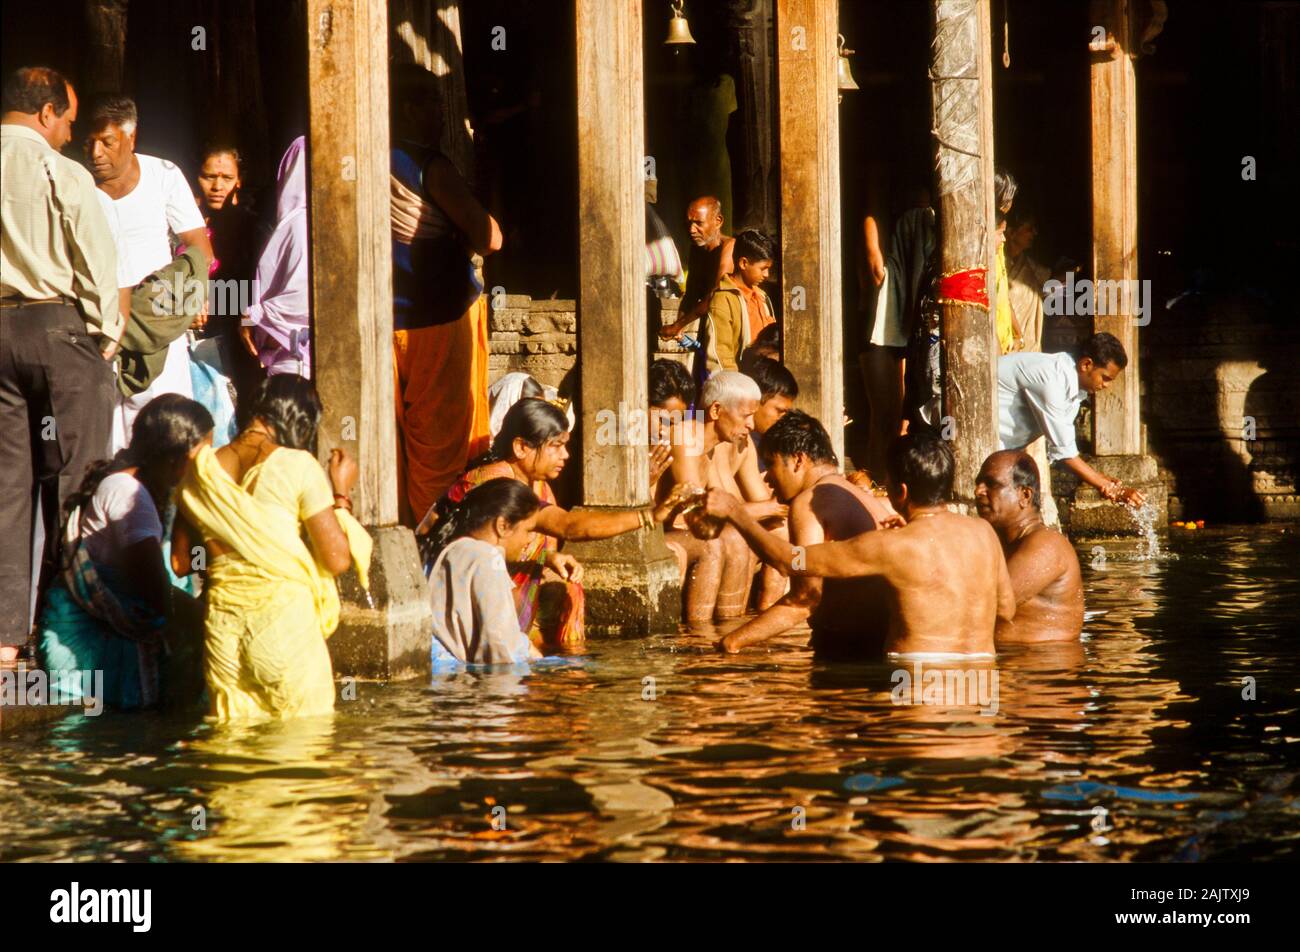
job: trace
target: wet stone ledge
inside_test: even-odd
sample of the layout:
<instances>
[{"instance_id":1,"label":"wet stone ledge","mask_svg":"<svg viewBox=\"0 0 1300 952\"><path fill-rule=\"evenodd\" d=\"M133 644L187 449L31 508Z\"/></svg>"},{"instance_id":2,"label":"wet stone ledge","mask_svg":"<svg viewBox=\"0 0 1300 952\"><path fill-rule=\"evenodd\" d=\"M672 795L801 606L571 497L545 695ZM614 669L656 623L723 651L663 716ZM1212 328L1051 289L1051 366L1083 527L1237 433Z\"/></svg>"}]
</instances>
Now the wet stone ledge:
<instances>
[{"instance_id":1,"label":"wet stone ledge","mask_svg":"<svg viewBox=\"0 0 1300 952\"><path fill-rule=\"evenodd\" d=\"M22 730L59 720L72 713L79 713L84 709L79 705L42 703L28 703L35 697L30 678L35 675L45 676L46 685L49 679L42 670L21 664L0 664L0 736L8 737ZM42 691L41 696L48 699L48 691Z\"/></svg>"}]
</instances>

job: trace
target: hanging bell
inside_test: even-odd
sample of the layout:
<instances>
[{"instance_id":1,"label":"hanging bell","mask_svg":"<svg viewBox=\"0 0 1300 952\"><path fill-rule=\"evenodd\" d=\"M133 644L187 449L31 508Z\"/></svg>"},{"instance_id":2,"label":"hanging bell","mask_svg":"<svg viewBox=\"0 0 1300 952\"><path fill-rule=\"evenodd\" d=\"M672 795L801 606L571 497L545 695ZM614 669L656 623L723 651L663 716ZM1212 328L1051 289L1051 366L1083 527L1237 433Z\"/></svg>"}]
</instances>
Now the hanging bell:
<instances>
[{"instance_id":1,"label":"hanging bell","mask_svg":"<svg viewBox=\"0 0 1300 952\"><path fill-rule=\"evenodd\" d=\"M671 46L694 45L696 42L690 32L689 25L683 13L683 0L673 0L671 7L673 15L669 23L667 37L663 45Z\"/></svg>"},{"instance_id":2,"label":"hanging bell","mask_svg":"<svg viewBox=\"0 0 1300 952\"><path fill-rule=\"evenodd\" d=\"M845 37L840 33L838 41L837 87L840 91L853 90L858 90L859 88L852 75L848 57L856 52L845 47Z\"/></svg>"}]
</instances>

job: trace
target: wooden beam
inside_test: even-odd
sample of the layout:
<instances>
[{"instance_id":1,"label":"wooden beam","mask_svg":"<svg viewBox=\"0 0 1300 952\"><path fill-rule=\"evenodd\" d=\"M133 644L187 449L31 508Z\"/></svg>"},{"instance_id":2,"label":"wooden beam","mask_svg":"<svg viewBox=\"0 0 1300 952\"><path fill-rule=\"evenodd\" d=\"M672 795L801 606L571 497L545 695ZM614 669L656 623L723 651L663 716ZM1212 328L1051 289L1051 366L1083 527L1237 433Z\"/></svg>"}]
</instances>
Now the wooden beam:
<instances>
[{"instance_id":1,"label":"wooden beam","mask_svg":"<svg viewBox=\"0 0 1300 952\"><path fill-rule=\"evenodd\" d=\"M638 506L649 504L647 445L624 445L628 440L598 441L605 415L647 409L645 252L644 123L641 3L576 0L580 288L577 325L580 357L583 497L586 506Z\"/></svg>"},{"instance_id":2,"label":"wooden beam","mask_svg":"<svg viewBox=\"0 0 1300 952\"><path fill-rule=\"evenodd\" d=\"M1136 107L1133 36L1130 29L1130 0L1092 0L1091 24L1105 28L1107 39L1106 48L1092 52L1091 89L1093 230L1092 276L1094 281L1137 281L1137 206ZM1138 319L1130 297L1121 293L1119 314L1094 314L1094 332L1109 332L1121 341L1128 355L1128 366L1112 387L1094 396L1094 450L1099 455L1139 454L1143 451L1141 433Z\"/></svg>"},{"instance_id":3,"label":"wooden beam","mask_svg":"<svg viewBox=\"0 0 1300 952\"><path fill-rule=\"evenodd\" d=\"M781 205L780 220L784 362L800 384L799 406L817 417L828 430L837 453L843 458L844 367L842 331L839 136L837 72L837 3L832 0L776 0L776 44Z\"/></svg>"},{"instance_id":4,"label":"wooden beam","mask_svg":"<svg viewBox=\"0 0 1300 952\"><path fill-rule=\"evenodd\" d=\"M988 291L988 307L951 298L942 299L943 413L940 430L953 440L956 463L954 494L958 503L973 505L974 480L985 458L998 447L996 369L998 351L994 326L994 232L992 86L989 0L933 0L933 35L931 51L932 115L936 154L940 274L946 276L968 271L983 271Z\"/></svg>"},{"instance_id":5,"label":"wooden beam","mask_svg":"<svg viewBox=\"0 0 1300 952\"><path fill-rule=\"evenodd\" d=\"M397 522L396 439L392 346L391 235L387 90L388 67L385 0L308 0L310 140L310 206L312 306L315 381L324 406L322 453L330 446L345 446L359 461L360 477L354 502L357 518L367 525L391 525Z\"/></svg>"}]
</instances>

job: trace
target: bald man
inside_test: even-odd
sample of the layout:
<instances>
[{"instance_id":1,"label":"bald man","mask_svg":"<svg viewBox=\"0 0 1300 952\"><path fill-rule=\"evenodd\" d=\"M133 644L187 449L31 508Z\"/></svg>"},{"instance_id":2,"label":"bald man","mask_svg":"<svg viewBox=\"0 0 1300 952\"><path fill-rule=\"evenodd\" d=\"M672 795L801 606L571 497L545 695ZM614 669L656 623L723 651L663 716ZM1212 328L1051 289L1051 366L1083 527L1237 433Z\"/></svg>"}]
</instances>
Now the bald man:
<instances>
[{"instance_id":1,"label":"bald man","mask_svg":"<svg viewBox=\"0 0 1300 952\"><path fill-rule=\"evenodd\" d=\"M692 244L688 255L686 288L680 303L678 320L661 328L660 336L665 339L679 338L688 325L707 314L712 296L723 276L731 273L735 269L731 258L735 239L722 233L723 217L719 200L712 196L703 196L692 201L687 210L687 224Z\"/></svg>"},{"instance_id":2,"label":"bald man","mask_svg":"<svg viewBox=\"0 0 1300 952\"><path fill-rule=\"evenodd\" d=\"M1074 641L1080 637L1084 612L1084 600L1079 562L1073 547L1062 534L1045 526L1040 510L1041 492L1037 464L1022 450L1003 450L988 456L977 477L975 496L977 513L995 529L1002 546L1016 601L1015 616L1009 620L999 618L995 635L998 644Z\"/></svg>"}]
</instances>

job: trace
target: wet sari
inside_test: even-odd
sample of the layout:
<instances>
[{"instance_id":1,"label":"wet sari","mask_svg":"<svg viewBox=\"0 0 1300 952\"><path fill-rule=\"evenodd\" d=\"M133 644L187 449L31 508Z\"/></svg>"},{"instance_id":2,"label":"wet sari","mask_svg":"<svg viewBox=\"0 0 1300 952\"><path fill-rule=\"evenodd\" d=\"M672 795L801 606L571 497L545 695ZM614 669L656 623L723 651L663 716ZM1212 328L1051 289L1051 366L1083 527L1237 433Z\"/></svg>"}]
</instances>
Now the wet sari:
<instances>
[{"instance_id":1,"label":"wet sari","mask_svg":"<svg viewBox=\"0 0 1300 952\"><path fill-rule=\"evenodd\" d=\"M238 483L222 468L210 446L202 448L180 485L180 507L187 520L205 539L218 541L226 551L208 562L205 632L205 669L212 714L219 722L328 714L334 707L334 682L326 640L339 625L340 603L334 577L301 538L305 521L332 505L331 487L315 458L305 451L280 447L245 472ZM367 587L372 542L360 524L346 511L335 509L335 515L346 536L361 586Z\"/></svg>"},{"instance_id":2,"label":"wet sari","mask_svg":"<svg viewBox=\"0 0 1300 952\"><path fill-rule=\"evenodd\" d=\"M559 539L536 531L531 536L518 562L512 563L510 567L519 626L535 645L578 645L584 641L584 590L580 584L544 576L546 554L559 551ZM501 478L516 478L509 462L499 461L474 468L463 474L447 492L446 497L452 503L459 503L470 490L492 479ZM557 504L547 481L537 481L530 486L544 506Z\"/></svg>"},{"instance_id":3,"label":"wet sari","mask_svg":"<svg viewBox=\"0 0 1300 952\"><path fill-rule=\"evenodd\" d=\"M81 535L81 507L71 512L64 534L66 561L57 585L51 588L39 625L41 660L52 679L52 687L67 699L90 700L88 673L101 672L104 704L126 711L155 705L160 697L160 656L163 648L165 619L148 607L144 601L127 593L125 582L107 567L92 560Z\"/></svg>"}]
</instances>

